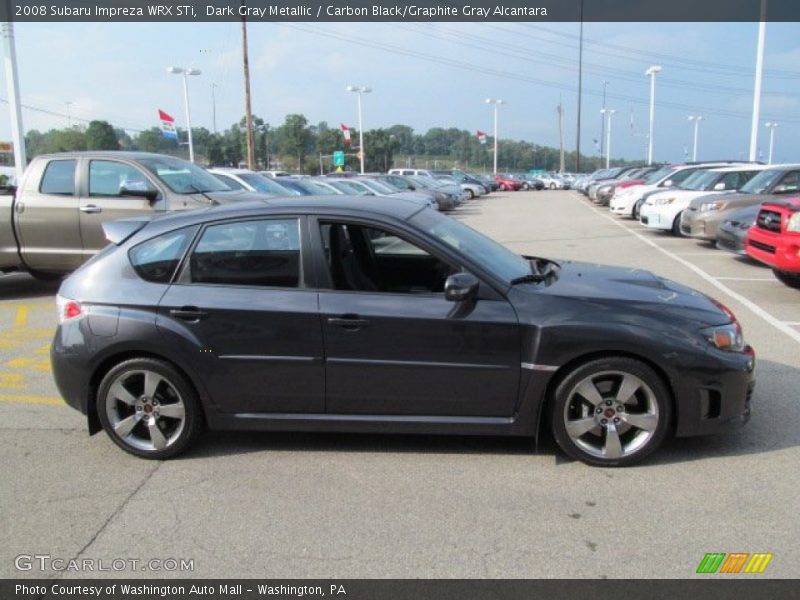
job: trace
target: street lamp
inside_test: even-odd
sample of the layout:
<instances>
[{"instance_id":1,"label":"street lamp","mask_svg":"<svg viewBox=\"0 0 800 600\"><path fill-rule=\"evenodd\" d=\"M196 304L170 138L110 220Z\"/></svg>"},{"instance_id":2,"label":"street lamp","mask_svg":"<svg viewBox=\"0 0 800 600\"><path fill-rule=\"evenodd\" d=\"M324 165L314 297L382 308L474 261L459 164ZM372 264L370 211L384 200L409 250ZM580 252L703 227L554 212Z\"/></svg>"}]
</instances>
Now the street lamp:
<instances>
[{"instance_id":1,"label":"street lamp","mask_svg":"<svg viewBox=\"0 0 800 600\"><path fill-rule=\"evenodd\" d=\"M611 134L612 118L616 111L617 110L611 109L601 109L600 113L607 116L606 139L606 168L608 169L610 165L611 143Z\"/></svg>"},{"instance_id":2,"label":"street lamp","mask_svg":"<svg viewBox=\"0 0 800 600\"><path fill-rule=\"evenodd\" d=\"M773 159L774 137L775 129L780 125L776 122L766 122L765 125L770 131L769 151L768 156L768 164L772 164Z\"/></svg>"},{"instance_id":3,"label":"street lamp","mask_svg":"<svg viewBox=\"0 0 800 600\"><path fill-rule=\"evenodd\" d=\"M494 104L494 146L493 155L494 153L493 162L493 174L497 175L498 151L498 105L506 103L501 99L496 99L488 98L484 101L488 104Z\"/></svg>"},{"instance_id":4,"label":"street lamp","mask_svg":"<svg viewBox=\"0 0 800 600\"><path fill-rule=\"evenodd\" d=\"M658 65L654 65L645 70L645 75L650 77L650 99L649 122L648 158L648 165L653 164L653 140L654 118L655 88L655 75L661 71L662 67Z\"/></svg>"},{"instance_id":5,"label":"street lamp","mask_svg":"<svg viewBox=\"0 0 800 600\"><path fill-rule=\"evenodd\" d=\"M364 162L364 148L363 135L362 112L362 94L371 93L371 88L364 86L358 86L348 85L345 91L356 93L358 94L358 118L359 140L360 171L362 175L365 173Z\"/></svg>"},{"instance_id":6,"label":"street lamp","mask_svg":"<svg viewBox=\"0 0 800 600\"><path fill-rule=\"evenodd\" d=\"M188 137L189 155L190 162L194 162L194 155L192 133L188 87L188 76L197 76L201 75L201 71L199 69L175 67L176 66L167 67L167 72L172 74L183 75L184 97Z\"/></svg>"},{"instance_id":7,"label":"street lamp","mask_svg":"<svg viewBox=\"0 0 800 600\"><path fill-rule=\"evenodd\" d=\"M693 147L692 157L692 161L695 162L697 161L698 136L699 122L705 118L699 115L689 115L688 120L694 122Z\"/></svg>"}]
</instances>

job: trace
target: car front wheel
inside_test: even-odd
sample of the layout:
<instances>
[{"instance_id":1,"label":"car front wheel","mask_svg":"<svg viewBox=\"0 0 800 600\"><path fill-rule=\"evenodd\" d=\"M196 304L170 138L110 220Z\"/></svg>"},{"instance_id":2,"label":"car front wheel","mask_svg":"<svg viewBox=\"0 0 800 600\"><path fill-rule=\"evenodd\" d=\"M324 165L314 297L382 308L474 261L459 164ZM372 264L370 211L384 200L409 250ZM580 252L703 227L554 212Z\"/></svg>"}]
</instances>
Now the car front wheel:
<instances>
[{"instance_id":1,"label":"car front wheel","mask_svg":"<svg viewBox=\"0 0 800 600\"><path fill-rule=\"evenodd\" d=\"M776 278L784 284L788 286L793 288L800 289L800 273L794 273L783 271L777 269L773 269L773 272Z\"/></svg>"},{"instance_id":2,"label":"car front wheel","mask_svg":"<svg viewBox=\"0 0 800 600\"><path fill-rule=\"evenodd\" d=\"M647 365L637 360L625 357L610 357L591 361L577 367L564 378L556 389L552 404L551 423L553 434L559 446L568 456L591 465L613 467L630 465L642 460L659 446L668 433L672 408L670 394L660 377Z\"/></svg>"},{"instance_id":3,"label":"car front wheel","mask_svg":"<svg viewBox=\"0 0 800 600\"><path fill-rule=\"evenodd\" d=\"M176 455L185 450L194 440L202 428L203 420L197 394L184 375L167 362L148 358L126 360L112 368L103 379L99 387L96 402L99 419L105 431L114 442L124 450L139 457L154 459L165 459Z\"/></svg>"}]
</instances>

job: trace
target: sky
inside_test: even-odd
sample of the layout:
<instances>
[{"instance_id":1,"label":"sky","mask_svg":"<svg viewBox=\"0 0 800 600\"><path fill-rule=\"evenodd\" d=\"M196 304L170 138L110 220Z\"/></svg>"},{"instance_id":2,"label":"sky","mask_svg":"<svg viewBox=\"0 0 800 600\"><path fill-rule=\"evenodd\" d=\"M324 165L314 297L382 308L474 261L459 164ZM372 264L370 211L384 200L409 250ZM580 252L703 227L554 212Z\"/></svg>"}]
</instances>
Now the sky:
<instances>
[{"instance_id":1,"label":"sky","mask_svg":"<svg viewBox=\"0 0 800 600\"><path fill-rule=\"evenodd\" d=\"M370 86L374 92L364 96L364 129L387 127L397 123L410 125L419 133L435 126L492 132L492 107L484 103L487 97L500 98L499 137L558 147L557 105L565 107L565 148L573 150L576 144L578 23L252 23L248 24L253 112L272 125L280 125L287 113L304 113L311 123L357 125L356 97L344 89L349 84ZM189 80L193 126L213 129L212 84L215 88L217 129L227 128L244 114L240 23L88 23L82 24L16 23L16 45L22 103L31 107L23 110L24 128L43 130L66 126L69 119L103 119L132 131L158 125L157 108L172 114L182 128L185 124L181 77L166 73L169 65L201 68L202 74ZM599 153L594 141L600 137L603 81L607 81L607 107L614 110L611 141L612 156L632 160L645 158L650 82L643 72L654 63L663 67L656 80L654 155L655 161L681 161L692 152L692 125L687 116L702 115L697 159L744 159L748 157L758 24L752 23L588 23L584 25L582 136L581 149L586 155ZM800 23L767 23L759 154L766 160L769 136L763 122L776 121L774 162L800 162ZM10 140L10 124L6 104L0 103L0 141ZM0 99L8 98L4 71L0 76Z\"/></svg>"}]
</instances>

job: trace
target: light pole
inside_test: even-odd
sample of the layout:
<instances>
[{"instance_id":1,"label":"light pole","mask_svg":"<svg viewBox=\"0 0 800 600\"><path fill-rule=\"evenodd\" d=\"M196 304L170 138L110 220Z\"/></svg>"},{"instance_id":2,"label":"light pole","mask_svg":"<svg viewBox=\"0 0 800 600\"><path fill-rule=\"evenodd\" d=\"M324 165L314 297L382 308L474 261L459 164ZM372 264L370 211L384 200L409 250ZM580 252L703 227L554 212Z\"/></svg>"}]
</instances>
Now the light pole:
<instances>
[{"instance_id":1,"label":"light pole","mask_svg":"<svg viewBox=\"0 0 800 600\"><path fill-rule=\"evenodd\" d=\"M600 154L602 158L604 151L605 125L605 118L601 115L601 125L600 148ZM601 81L603 89L602 104L602 108L605 109L606 107L606 89L609 82L606 80Z\"/></svg>"},{"instance_id":2,"label":"light pole","mask_svg":"<svg viewBox=\"0 0 800 600\"><path fill-rule=\"evenodd\" d=\"M655 75L661 71L662 67L658 65L653 65L646 70L645 75L650 77L650 99L649 122L648 156L648 165L652 165L653 161L653 141L654 119L655 93Z\"/></svg>"},{"instance_id":3,"label":"light pole","mask_svg":"<svg viewBox=\"0 0 800 600\"><path fill-rule=\"evenodd\" d=\"M689 115L688 120L694 122L693 144L692 161L695 162L697 161L698 137L699 122L705 118L699 115Z\"/></svg>"},{"instance_id":4,"label":"light pole","mask_svg":"<svg viewBox=\"0 0 800 600\"><path fill-rule=\"evenodd\" d=\"M364 146L363 135L362 112L362 94L371 93L371 88L364 86L358 86L348 85L345 89L349 92L358 93L358 118L359 140L360 171L362 175L365 173L364 160Z\"/></svg>"},{"instance_id":5,"label":"light pole","mask_svg":"<svg viewBox=\"0 0 800 600\"><path fill-rule=\"evenodd\" d=\"M601 109L601 114L607 116L606 139L606 168L609 168L610 164L611 144L611 134L612 118L616 111L617 110L611 109Z\"/></svg>"},{"instance_id":6,"label":"light pole","mask_svg":"<svg viewBox=\"0 0 800 600\"><path fill-rule=\"evenodd\" d=\"M190 162L194 162L194 155L192 133L188 87L188 76L197 76L201 75L201 71L199 69L175 67L176 66L167 67L167 72L173 74L183 75L183 80L185 107L187 127L188 136L189 158Z\"/></svg>"},{"instance_id":7,"label":"light pole","mask_svg":"<svg viewBox=\"0 0 800 600\"><path fill-rule=\"evenodd\" d=\"M760 113L761 93L763 73L763 62L764 58L767 0L761 0L757 45L754 88L753 103L753 108L751 122L751 130L749 156L749 161L755 161L758 148L758 126L760 119Z\"/></svg>"},{"instance_id":8,"label":"light pole","mask_svg":"<svg viewBox=\"0 0 800 600\"><path fill-rule=\"evenodd\" d=\"M16 55L13 24L11 21L0 24L5 52L4 60L10 117L17 185L21 185L23 174L27 161L24 132L22 118L18 80Z\"/></svg>"},{"instance_id":9,"label":"light pole","mask_svg":"<svg viewBox=\"0 0 800 600\"><path fill-rule=\"evenodd\" d=\"M773 160L774 137L775 129L780 125L776 122L768 122L764 124L770 131L769 151L768 156L768 164L772 164Z\"/></svg>"},{"instance_id":10,"label":"light pole","mask_svg":"<svg viewBox=\"0 0 800 600\"><path fill-rule=\"evenodd\" d=\"M496 99L488 98L484 101L488 104L494 104L494 128L493 173L495 175L497 174L498 154L498 105L506 103L501 99Z\"/></svg>"},{"instance_id":11,"label":"light pole","mask_svg":"<svg viewBox=\"0 0 800 600\"><path fill-rule=\"evenodd\" d=\"M217 133L216 114L216 107L215 88L218 87L216 83L211 83L211 88L212 110L212 122L213 132L216 136Z\"/></svg>"}]
</instances>

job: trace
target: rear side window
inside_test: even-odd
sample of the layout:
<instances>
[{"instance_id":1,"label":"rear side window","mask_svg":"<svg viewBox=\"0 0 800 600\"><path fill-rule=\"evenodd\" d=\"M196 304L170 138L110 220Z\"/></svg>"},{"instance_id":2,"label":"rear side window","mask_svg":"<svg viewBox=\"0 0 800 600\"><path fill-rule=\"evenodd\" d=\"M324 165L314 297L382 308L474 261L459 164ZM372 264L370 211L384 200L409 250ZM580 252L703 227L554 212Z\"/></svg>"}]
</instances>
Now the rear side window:
<instances>
[{"instance_id":1,"label":"rear side window","mask_svg":"<svg viewBox=\"0 0 800 600\"><path fill-rule=\"evenodd\" d=\"M192 283L268 287L297 288L300 284L301 277L299 220L294 218L256 220L221 224L207 227L191 256L189 264L189 279Z\"/></svg>"},{"instance_id":2,"label":"rear side window","mask_svg":"<svg viewBox=\"0 0 800 600\"><path fill-rule=\"evenodd\" d=\"M137 274L144 280L156 283L169 283L173 276L177 267L197 228L193 226L161 235L137 245L129 251L129 258Z\"/></svg>"},{"instance_id":3,"label":"rear side window","mask_svg":"<svg viewBox=\"0 0 800 600\"><path fill-rule=\"evenodd\" d=\"M74 195L74 188L76 164L76 160L53 160L48 163L43 175L40 187L40 192L45 194L66 195Z\"/></svg>"}]
</instances>

